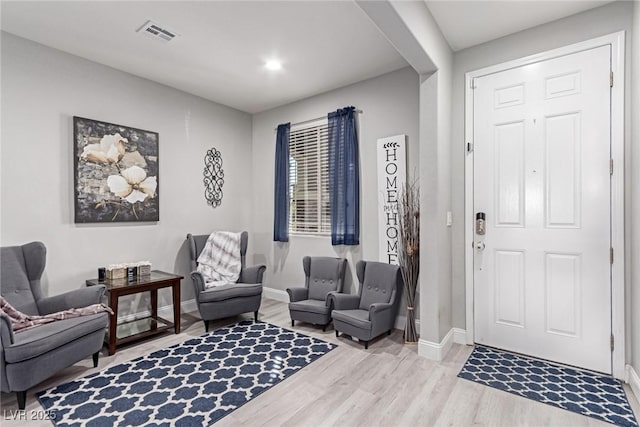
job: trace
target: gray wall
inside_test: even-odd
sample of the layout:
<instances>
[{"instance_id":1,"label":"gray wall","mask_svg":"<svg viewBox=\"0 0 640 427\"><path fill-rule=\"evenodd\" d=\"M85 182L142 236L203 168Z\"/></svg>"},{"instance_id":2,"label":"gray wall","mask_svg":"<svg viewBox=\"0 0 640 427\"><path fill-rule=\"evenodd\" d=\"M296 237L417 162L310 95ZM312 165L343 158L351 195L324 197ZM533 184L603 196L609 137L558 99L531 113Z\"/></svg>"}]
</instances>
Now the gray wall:
<instances>
[{"instance_id":1,"label":"gray wall","mask_svg":"<svg viewBox=\"0 0 640 427\"><path fill-rule=\"evenodd\" d=\"M395 1L391 2L397 14L431 61L438 68L435 73L428 72L421 75L420 100L421 224L421 248L420 303L421 307L420 342L440 343L452 327L451 256L451 230L446 225L446 217L451 205L451 175L450 162L451 124L452 52L424 2ZM419 351L430 356L421 344Z\"/></svg>"},{"instance_id":2,"label":"gray wall","mask_svg":"<svg viewBox=\"0 0 640 427\"><path fill-rule=\"evenodd\" d=\"M451 329L451 231L446 225L446 213L450 210L451 182L450 155L452 52L424 2L390 0L386 2L357 1L360 6L396 48L420 75L419 130L420 145L421 233L420 261L422 274L419 279L420 299L420 330L419 353L428 357L438 359L442 357L439 344Z\"/></svg>"},{"instance_id":3,"label":"gray wall","mask_svg":"<svg viewBox=\"0 0 640 427\"><path fill-rule=\"evenodd\" d=\"M316 256L341 256L349 259L348 290L355 292L357 280L354 267L357 260L377 260L378 256L376 142L378 138L400 134L407 134L407 173L416 175L418 171L418 98L419 82L418 75L408 67L388 74L258 114L253 116L253 211L250 246L249 250L254 262L267 264L265 286L280 290L293 286L302 286L304 282L302 259L305 255ZM358 116L361 182L361 226L360 245L352 248L331 246L330 236L292 236L287 244L273 242L273 197L275 150L275 127L280 123L304 121L313 118L325 116L329 112L351 104L364 112Z\"/></svg>"},{"instance_id":4,"label":"gray wall","mask_svg":"<svg viewBox=\"0 0 640 427\"><path fill-rule=\"evenodd\" d=\"M619 1L563 19L460 51L454 54L453 80L453 108L451 157L452 165L452 204L454 220L452 242L453 292L453 327L465 328L464 233L464 174L465 148L464 131L465 73L474 70L604 35L623 30L628 32L631 28L631 2ZM629 98L627 95L625 110L626 114L625 119L627 172L626 177L626 230L630 230L629 196L632 182L630 178L630 119ZM626 53L626 89L630 84L629 78L631 47L627 38ZM635 158L632 168L636 170L640 169L640 162ZM631 267L630 251L627 249L627 270ZM637 304L634 311L640 310L640 304ZM636 253L636 266L638 261Z\"/></svg>"},{"instance_id":5,"label":"gray wall","mask_svg":"<svg viewBox=\"0 0 640 427\"><path fill-rule=\"evenodd\" d=\"M633 220L630 231L631 251L630 265L631 269L631 300L630 304L631 320L631 339L632 357L631 362L636 372L640 374L640 2L635 2L633 13L633 30L631 44L632 52L631 87L632 109L631 113L633 118L632 123L631 171L632 175L631 182L633 186L631 190L631 211L629 218Z\"/></svg>"},{"instance_id":6,"label":"gray wall","mask_svg":"<svg viewBox=\"0 0 640 427\"><path fill-rule=\"evenodd\" d=\"M155 268L187 275L190 268L184 243L187 232L208 233L214 230L241 230L250 228L251 197L249 189L251 184L251 117L247 114L2 32L2 76L1 184L2 200L0 228L2 245L13 245L41 239L49 249L44 283L51 295L81 287L85 278L97 277L97 267L116 262L150 260ZM89 224L77 225L73 223L73 170L72 119L74 115L156 131L159 135L160 222L156 223ZM204 155L209 147L215 147L222 152L225 173L224 198L221 206L214 210L205 202L202 176ZM182 284L182 300L194 298L188 277ZM170 304L165 294L160 304ZM137 301L132 301L131 311L136 310Z\"/></svg>"}]
</instances>

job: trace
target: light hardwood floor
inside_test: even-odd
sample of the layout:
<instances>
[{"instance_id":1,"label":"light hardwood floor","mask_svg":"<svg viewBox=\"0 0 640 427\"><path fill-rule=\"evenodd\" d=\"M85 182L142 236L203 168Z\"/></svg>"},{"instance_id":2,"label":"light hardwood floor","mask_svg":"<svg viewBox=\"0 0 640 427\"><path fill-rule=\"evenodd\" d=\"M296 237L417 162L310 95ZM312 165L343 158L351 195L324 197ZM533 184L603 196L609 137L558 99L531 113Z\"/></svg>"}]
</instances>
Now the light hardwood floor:
<instances>
[{"instance_id":1,"label":"light hardwood floor","mask_svg":"<svg viewBox=\"0 0 640 427\"><path fill-rule=\"evenodd\" d=\"M457 374L471 352L471 347L455 344L442 362L437 363L418 356L416 345L404 345L401 330L372 342L368 351L360 344L345 337L336 338L332 327L323 332L320 328L298 323L294 330L338 344L337 348L247 403L218 422L216 426L425 426L438 425L469 426L474 425L503 426L608 426L609 424L457 378ZM167 334L141 343L119 348L115 355L107 357L104 349L98 368L94 369L90 358L63 371L44 383L29 391L26 412L27 420L11 420L17 409L15 395L3 393L0 405L0 425L5 426L51 426L50 422L30 418L42 410L33 393L92 373L96 371L203 334L204 326L197 313L187 313L182 316L183 333L176 335ZM290 329L290 320L286 304L264 298L260 311L260 319ZM640 414L640 406L627 387L627 393L636 414ZM213 328L235 323L240 317L212 323Z\"/></svg>"}]
</instances>

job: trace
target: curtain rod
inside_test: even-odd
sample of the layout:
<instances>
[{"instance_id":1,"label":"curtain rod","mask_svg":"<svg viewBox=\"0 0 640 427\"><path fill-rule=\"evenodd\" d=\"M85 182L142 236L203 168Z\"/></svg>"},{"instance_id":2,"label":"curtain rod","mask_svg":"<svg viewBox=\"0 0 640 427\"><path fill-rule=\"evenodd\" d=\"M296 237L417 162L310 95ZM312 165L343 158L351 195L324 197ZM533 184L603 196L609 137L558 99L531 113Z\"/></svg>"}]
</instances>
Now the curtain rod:
<instances>
[{"instance_id":1,"label":"curtain rod","mask_svg":"<svg viewBox=\"0 0 640 427\"><path fill-rule=\"evenodd\" d=\"M306 120L290 124L291 127L300 125L316 121L327 118L327 114L323 116ZM358 114L362 114L364 112L361 110L357 109L353 111ZM273 129L275 130L273 131L277 131L277 127Z\"/></svg>"}]
</instances>

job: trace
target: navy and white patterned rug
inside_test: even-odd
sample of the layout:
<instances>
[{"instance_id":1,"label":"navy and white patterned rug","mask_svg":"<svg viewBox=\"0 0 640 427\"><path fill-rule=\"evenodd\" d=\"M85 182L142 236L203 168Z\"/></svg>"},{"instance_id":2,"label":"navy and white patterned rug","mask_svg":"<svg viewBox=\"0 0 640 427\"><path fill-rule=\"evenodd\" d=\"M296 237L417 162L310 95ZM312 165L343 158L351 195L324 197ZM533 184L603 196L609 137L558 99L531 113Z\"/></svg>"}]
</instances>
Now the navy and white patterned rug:
<instances>
[{"instance_id":1,"label":"navy and white patterned rug","mask_svg":"<svg viewBox=\"0 0 640 427\"><path fill-rule=\"evenodd\" d=\"M564 409L621 426L637 427L638 424L620 381L611 377L587 371L555 364L506 352L477 344L457 377L459 377Z\"/></svg>"},{"instance_id":2,"label":"navy and white patterned rug","mask_svg":"<svg viewBox=\"0 0 640 427\"><path fill-rule=\"evenodd\" d=\"M263 322L244 321L130 361L39 393L38 398L57 426L125 426L208 426L333 349L336 345Z\"/></svg>"}]
</instances>

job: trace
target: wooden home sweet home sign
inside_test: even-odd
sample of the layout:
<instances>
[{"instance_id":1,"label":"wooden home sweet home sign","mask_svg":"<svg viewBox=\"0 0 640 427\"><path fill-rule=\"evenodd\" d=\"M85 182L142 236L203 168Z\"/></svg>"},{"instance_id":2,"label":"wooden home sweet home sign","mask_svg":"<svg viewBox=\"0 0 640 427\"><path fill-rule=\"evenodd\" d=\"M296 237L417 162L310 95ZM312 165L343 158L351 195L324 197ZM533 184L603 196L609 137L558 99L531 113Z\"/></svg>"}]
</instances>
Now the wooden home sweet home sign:
<instances>
[{"instance_id":1,"label":"wooden home sweet home sign","mask_svg":"<svg viewBox=\"0 0 640 427\"><path fill-rule=\"evenodd\" d=\"M398 265L398 235L399 229L398 202L406 180L406 134L377 139L378 202L378 209L379 261Z\"/></svg>"}]
</instances>

